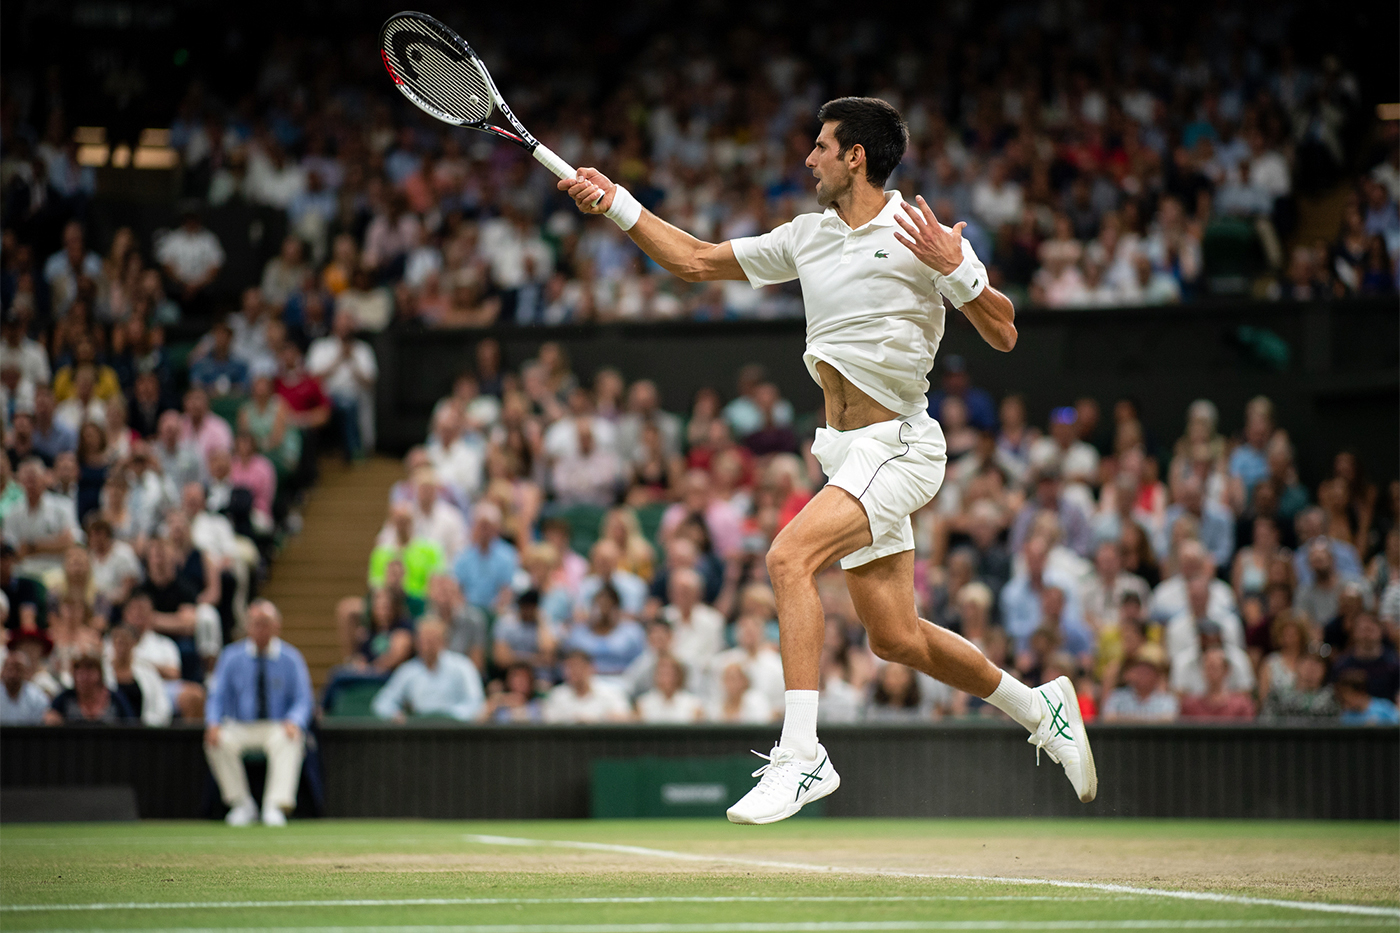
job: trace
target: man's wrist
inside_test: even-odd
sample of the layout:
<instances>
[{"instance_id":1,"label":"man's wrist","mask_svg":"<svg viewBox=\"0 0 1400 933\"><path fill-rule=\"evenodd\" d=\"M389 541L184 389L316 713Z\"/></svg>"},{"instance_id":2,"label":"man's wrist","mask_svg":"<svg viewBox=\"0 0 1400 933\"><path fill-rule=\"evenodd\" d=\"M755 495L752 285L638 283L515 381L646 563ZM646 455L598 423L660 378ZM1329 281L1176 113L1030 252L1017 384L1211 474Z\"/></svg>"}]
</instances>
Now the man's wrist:
<instances>
[{"instance_id":1,"label":"man's wrist","mask_svg":"<svg viewBox=\"0 0 1400 933\"><path fill-rule=\"evenodd\" d=\"M640 217L642 210L642 206L630 192L620 184L615 186L613 200L604 215L612 220L625 232L631 229Z\"/></svg>"},{"instance_id":2,"label":"man's wrist","mask_svg":"<svg viewBox=\"0 0 1400 933\"><path fill-rule=\"evenodd\" d=\"M970 257L965 257L960 265L949 273L943 275L938 287L941 293L959 307L974 301L987 287L986 276L980 265Z\"/></svg>"}]
</instances>

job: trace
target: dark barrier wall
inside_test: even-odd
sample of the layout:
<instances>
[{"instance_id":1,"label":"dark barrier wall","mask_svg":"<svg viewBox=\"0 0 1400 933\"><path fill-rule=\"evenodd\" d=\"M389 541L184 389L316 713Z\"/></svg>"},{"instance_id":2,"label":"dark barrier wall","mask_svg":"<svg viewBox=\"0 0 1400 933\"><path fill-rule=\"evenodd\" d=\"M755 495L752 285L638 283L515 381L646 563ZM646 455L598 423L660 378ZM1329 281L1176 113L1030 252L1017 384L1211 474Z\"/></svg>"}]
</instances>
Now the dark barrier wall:
<instances>
[{"instance_id":1,"label":"dark barrier wall","mask_svg":"<svg viewBox=\"0 0 1400 933\"><path fill-rule=\"evenodd\" d=\"M966 357L975 382L995 395L1025 392L1034 423L1044 424L1050 408L1089 394L1108 408L1119 397L1137 398L1155 450L1168 450L1183 431L1187 405L1196 398L1207 397L1220 405L1222 431L1239 432L1246 400L1262 392L1276 401L1280 423L1295 437L1305 481L1314 485L1338 448L1356 447L1373 478L1400 475L1400 307L1393 298L1308 304L1234 303L1145 309L1026 311L1018 316L1019 343L1010 355L989 348L960 314L951 313L939 357L958 352ZM667 409L688 414L695 390L708 384L732 394L737 368L750 361L762 362L801 412L818 410L821 394L801 363L805 327L801 320L762 322L640 324L579 327L385 333L376 342L382 368L378 414L383 448L400 451L423 439L433 403L447 392L456 372L474 367L474 346L487 334L501 341L507 366L513 368L534 355L543 340L561 341L583 378L606 366L617 366L628 379L651 378L660 384ZM1270 369L1253 344L1263 333L1276 336L1288 358L1282 369Z\"/></svg>"},{"instance_id":2,"label":"dark barrier wall","mask_svg":"<svg viewBox=\"0 0 1400 933\"><path fill-rule=\"evenodd\" d=\"M1075 799L1060 768L1043 755L1038 769L1024 732L1012 726L953 725L824 727L822 736L842 777L842 789L826 801L830 816L985 817L1043 816L1400 819L1400 731L1386 728L1307 727L1101 726L1092 731L1100 782L1099 799L1086 807ZM772 745L774 730L737 727L658 728L637 726L512 728L431 726L391 727L338 725L320 730L329 817L564 818L588 816L590 767L595 758L729 756ZM7 728L0 731L0 788L133 784L142 817L200 817L208 781L197 730Z\"/></svg>"}]
</instances>

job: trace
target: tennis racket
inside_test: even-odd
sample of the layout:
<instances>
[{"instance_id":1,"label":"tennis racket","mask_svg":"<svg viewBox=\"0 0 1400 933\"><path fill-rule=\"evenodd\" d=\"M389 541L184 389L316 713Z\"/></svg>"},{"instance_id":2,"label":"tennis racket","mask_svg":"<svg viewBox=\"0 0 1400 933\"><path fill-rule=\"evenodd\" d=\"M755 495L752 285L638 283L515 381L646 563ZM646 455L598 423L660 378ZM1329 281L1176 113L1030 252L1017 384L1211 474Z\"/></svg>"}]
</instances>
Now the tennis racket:
<instances>
[{"instance_id":1,"label":"tennis racket","mask_svg":"<svg viewBox=\"0 0 1400 933\"><path fill-rule=\"evenodd\" d=\"M464 39L437 19L419 12L405 11L388 18L381 30L381 54L384 65L398 90L417 107L440 121L501 137L523 148L559 178L576 178L575 169L528 132L503 99L483 62ZM488 122L496 109L503 115L510 128Z\"/></svg>"}]
</instances>

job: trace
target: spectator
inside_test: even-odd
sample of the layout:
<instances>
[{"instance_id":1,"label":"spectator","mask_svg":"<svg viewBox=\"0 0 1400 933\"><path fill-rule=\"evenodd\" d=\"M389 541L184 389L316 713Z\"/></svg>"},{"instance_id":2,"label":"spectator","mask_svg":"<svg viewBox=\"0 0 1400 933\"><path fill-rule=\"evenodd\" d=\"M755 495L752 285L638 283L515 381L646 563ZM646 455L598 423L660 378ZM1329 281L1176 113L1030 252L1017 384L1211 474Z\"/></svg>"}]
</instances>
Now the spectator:
<instances>
[{"instance_id":1,"label":"spectator","mask_svg":"<svg viewBox=\"0 0 1400 933\"><path fill-rule=\"evenodd\" d=\"M1313 556L1311 546L1317 540L1324 542L1331 554L1331 569L1341 580L1364 579L1362 564L1354 546L1350 542L1331 537L1325 533L1325 514L1322 509L1314 507L1305 509L1298 513L1295 522L1296 527L1297 547L1293 555L1293 560L1297 583L1301 587L1312 585L1314 581L1313 560L1322 560Z\"/></svg>"},{"instance_id":2,"label":"spectator","mask_svg":"<svg viewBox=\"0 0 1400 933\"><path fill-rule=\"evenodd\" d=\"M659 392L654 381L644 379L633 383L628 393L627 411L618 422L617 450L624 455L631 450L640 453L643 425L654 425L658 431L662 454L669 459L681 453L682 425L680 417L661 409Z\"/></svg>"},{"instance_id":3,"label":"spectator","mask_svg":"<svg viewBox=\"0 0 1400 933\"><path fill-rule=\"evenodd\" d=\"M479 608L467 603L457 582L448 572L434 574L429 581L426 612L437 617L448 626L447 648L451 651L468 657L481 673L486 670L486 646L488 623L487 615Z\"/></svg>"},{"instance_id":4,"label":"spectator","mask_svg":"<svg viewBox=\"0 0 1400 933\"><path fill-rule=\"evenodd\" d=\"M77 439L77 428L56 417L56 399L46 383L35 384L32 437L35 451L50 466L59 454L76 451Z\"/></svg>"},{"instance_id":5,"label":"spectator","mask_svg":"<svg viewBox=\"0 0 1400 933\"><path fill-rule=\"evenodd\" d=\"M1347 725L1365 725L1392 726L1400 725L1400 715L1394 701L1387 697L1378 697L1369 692L1364 671L1352 669L1341 672L1337 677L1334 689L1341 711L1340 722Z\"/></svg>"},{"instance_id":6,"label":"spectator","mask_svg":"<svg viewBox=\"0 0 1400 933\"><path fill-rule=\"evenodd\" d=\"M192 387L186 394L184 400L184 417L181 423L181 440L193 444L199 453L202 463L206 464L211 450L231 450L233 445L233 432L227 421L210 410L208 394L202 388Z\"/></svg>"},{"instance_id":7,"label":"spectator","mask_svg":"<svg viewBox=\"0 0 1400 933\"><path fill-rule=\"evenodd\" d=\"M713 722L753 724L767 723L772 721L774 713L768 702L758 691L753 689L750 681L741 664L736 662L731 664L720 672L721 692L706 705L706 720Z\"/></svg>"},{"instance_id":8,"label":"spectator","mask_svg":"<svg viewBox=\"0 0 1400 933\"><path fill-rule=\"evenodd\" d=\"M1166 658L1161 649L1150 643L1141 647L1128 659L1124 673L1126 685L1114 691L1107 699L1103 708L1103 719L1107 722L1168 722L1176 720L1179 714L1179 700L1165 689L1162 676L1166 666Z\"/></svg>"},{"instance_id":9,"label":"spectator","mask_svg":"<svg viewBox=\"0 0 1400 933\"><path fill-rule=\"evenodd\" d=\"M1209 552L1216 566L1228 567L1235 551L1234 518L1228 508L1216 501L1207 499L1200 478L1193 473L1173 477L1172 504L1166 509L1164 529L1169 531L1182 515L1189 515L1199 522L1201 542ZM1169 542L1164 536L1158 543L1158 551L1164 553L1170 551Z\"/></svg>"},{"instance_id":10,"label":"spectator","mask_svg":"<svg viewBox=\"0 0 1400 933\"><path fill-rule=\"evenodd\" d=\"M226 821L233 826L247 826L259 816L248 787L242 757L246 750L259 749L267 756L268 768L261 817L266 826L285 826L287 814L294 810L305 747L305 730L309 727L314 703L308 669L298 650L280 639L281 617L275 605L262 599L248 606L246 638L223 649L214 672L205 715L205 753L225 804L231 808Z\"/></svg>"},{"instance_id":11,"label":"spectator","mask_svg":"<svg viewBox=\"0 0 1400 933\"><path fill-rule=\"evenodd\" d=\"M1216 647L1204 650L1200 662L1204 683L1204 692L1199 695L1188 695L1183 697L1180 704L1181 719L1222 719L1249 720L1254 718L1256 710L1254 702L1245 692L1230 689L1226 683L1233 663L1222 648Z\"/></svg>"},{"instance_id":12,"label":"spectator","mask_svg":"<svg viewBox=\"0 0 1400 933\"><path fill-rule=\"evenodd\" d=\"M1035 494L1016 515L1012 523L1010 537L1011 550L1019 552L1023 549L1030 534L1033 521L1043 511L1055 514L1064 533L1066 544L1077 554L1087 557L1092 541L1090 524L1084 510L1071 497L1064 494L1060 483L1061 473L1059 466L1047 463L1037 469L1033 478Z\"/></svg>"},{"instance_id":13,"label":"spectator","mask_svg":"<svg viewBox=\"0 0 1400 933\"><path fill-rule=\"evenodd\" d=\"M704 708L699 698L685 689L686 668L672 655L662 655L655 661L654 686L637 700L637 712L639 721L651 724L681 724L698 722L704 718Z\"/></svg>"},{"instance_id":14,"label":"spectator","mask_svg":"<svg viewBox=\"0 0 1400 933\"><path fill-rule=\"evenodd\" d=\"M338 610L338 625L346 661L338 673L382 677L387 677L414 653L414 632L413 623L401 594L384 585L373 590L368 598L368 612L363 601L356 597L342 602Z\"/></svg>"},{"instance_id":15,"label":"spectator","mask_svg":"<svg viewBox=\"0 0 1400 933\"><path fill-rule=\"evenodd\" d=\"M1315 651L1309 650L1298 661L1293 685L1273 684L1264 698L1261 719L1274 722L1301 719L1329 719L1338 716L1339 708L1332 688L1326 684L1328 669L1327 660Z\"/></svg>"},{"instance_id":16,"label":"spectator","mask_svg":"<svg viewBox=\"0 0 1400 933\"><path fill-rule=\"evenodd\" d=\"M647 594L647 586L641 578L620 567L622 553L615 541L603 539L596 542L590 552L589 572L578 584L574 613L576 617L585 616L591 609L594 596L607 585L613 589L623 611L635 617L642 613Z\"/></svg>"},{"instance_id":17,"label":"spectator","mask_svg":"<svg viewBox=\"0 0 1400 933\"><path fill-rule=\"evenodd\" d=\"M31 679L33 672L33 663L28 653L11 648L0 667L0 687L4 688L0 695L0 725L34 725L41 724L50 705L49 697Z\"/></svg>"},{"instance_id":18,"label":"spectator","mask_svg":"<svg viewBox=\"0 0 1400 933\"><path fill-rule=\"evenodd\" d=\"M122 622L137 639L133 649L133 659L150 665L161 678L166 697L165 708L174 711L183 719L198 722L206 710L206 693L199 683L184 678L185 668L179 646L173 639L157 630L161 620L154 609L151 594L143 589L132 594L122 610Z\"/></svg>"},{"instance_id":19,"label":"spectator","mask_svg":"<svg viewBox=\"0 0 1400 933\"><path fill-rule=\"evenodd\" d=\"M1337 572L1333 553L1326 539L1320 537L1312 540L1306 548L1307 564L1311 578L1310 582L1301 582L1294 597L1294 609L1302 613L1316 625L1327 625L1338 613L1339 603L1344 585Z\"/></svg>"},{"instance_id":20,"label":"spectator","mask_svg":"<svg viewBox=\"0 0 1400 933\"><path fill-rule=\"evenodd\" d=\"M306 356L306 369L321 385L329 397L334 415L340 427L343 446L348 459L359 460L373 443L373 394L378 372L374 351L365 341L353 339L355 322L349 314L339 313L335 316L332 334L312 342Z\"/></svg>"},{"instance_id":21,"label":"spectator","mask_svg":"<svg viewBox=\"0 0 1400 933\"><path fill-rule=\"evenodd\" d=\"M781 709L785 691L782 662L779 653L766 637L766 621L761 614L747 612L741 615L735 626L736 647L719 653L709 660L707 679L704 689L705 696L713 699L723 695L723 674L732 665L739 665L747 677L751 686L763 696L770 709Z\"/></svg>"},{"instance_id":22,"label":"spectator","mask_svg":"<svg viewBox=\"0 0 1400 933\"><path fill-rule=\"evenodd\" d=\"M1267 655L1259 666L1259 696L1265 700L1277 690L1290 690L1296 685L1300 663L1308 653L1311 634L1306 618L1285 610L1272 620L1271 641L1276 650Z\"/></svg>"},{"instance_id":23,"label":"spectator","mask_svg":"<svg viewBox=\"0 0 1400 933\"><path fill-rule=\"evenodd\" d=\"M704 581L693 569L681 569L671 574L668 586L670 602L663 610L663 617L672 627L672 653L689 671L702 671L724 647L724 618L716 609L703 603Z\"/></svg>"},{"instance_id":24,"label":"spectator","mask_svg":"<svg viewBox=\"0 0 1400 933\"><path fill-rule=\"evenodd\" d=\"M496 611L501 603L509 598L509 588L518 568L518 553L514 547L500 537L502 516L499 507L488 501L482 501L473 510L470 540L467 545L456 558L453 564L453 573L469 603L486 611Z\"/></svg>"},{"instance_id":25,"label":"spectator","mask_svg":"<svg viewBox=\"0 0 1400 933\"><path fill-rule=\"evenodd\" d=\"M240 397L246 394L249 387L249 369L246 363L232 355L233 330L224 322L219 322L213 329L213 344L208 353L202 356L191 365L189 374L191 383L198 386L214 398Z\"/></svg>"},{"instance_id":26,"label":"spectator","mask_svg":"<svg viewBox=\"0 0 1400 933\"><path fill-rule=\"evenodd\" d=\"M985 390L973 386L964 358L957 354L951 354L940 359L937 364L941 374L940 389L930 395L928 411L933 415L940 411L944 397L953 396L961 399L966 406L969 424L981 431L994 431L997 427L997 409L991 397ZM1013 424L1011 430L1016 431L1017 426Z\"/></svg>"},{"instance_id":27,"label":"spectator","mask_svg":"<svg viewBox=\"0 0 1400 933\"><path fill-rule=\"evenodd\" d=\"M1091 630L1098 631L1104 627L1116 627L1124 599L1130 593L1136 596L1139 606L1147 604L1150 594L1146 581L1139 576L1123 570L1123 546L1121 541L1101 541L1095 551L1094 570L1084 581L1081 587L1081 597L1085 619Z\"/></svg>"},{"instance_id":28,"label":"spectator","mask_svg":"<svg viewBox=\"0 0 1400 933\"><path fill-rule=\"evenodd\" d=\"M225 253L217 237L203 225L196 209L186 207L182 212L181 225L158 240L155 254L167 277L177 287L186 311L193 314L200 314L207 304L207 291L217 278L225 262Z\"/></svg>"},{"instance_id":29,"label":"spectator","mask_svg":"<svg viewBox=\"0 0 1400 933\"><path fill-rule=\"evenodd\" d=\"M497 668L507 668L521 664L528 665L539 679L552 679L558 643L553 622L541 610L541 597L538 590L532 589L521 594L515 602L514 611L503 613L496 621L493 632L492 660Z\"/></svg>"},{"instance_id":30,"label":"spectator","mask_svg":"<svg viewBox=\"0 0 1400 933\"><path fill-rule=\"evenodd\" d=\"M1395 649L1384 644L1382 628L1374 615L1363 611L1354 621L1345 652L1334 663L1334 675L1339 681L1345 672L1355 670L1363 673L1362 687L1372 696L1391 700L1400 694L1400 660Z\"/></svg>"},{"instance_id":31,"label":"spectator","mask_svg":"<svg viewBox=\"0 0 1400 933\"><path fill-rule=\"evenodd\" d=\"M625 474L622 463L613 450L597 443L590 418L583 417L574 419L577 438L572 451L558 458L553 467L550 485L561 507L580 505L610 506L616 501Z\"/></svg>"},{"instance_id":32,"label":"spectator","mask_svg":"<svg viewBox=\"0 0 1400 933\"><path fill-rule=\"evenodd\" d=\"M503 677L502 688L488 696L485 721L503 723L538 723L543 721L543 706L535 687L535 679L530 664L518 663L508 666Z\"/></svg>"},{"instance_id":33,"label":"spectator","mask_svg":"<svg viewBox=\"0 0 1400 933\"><path fill-rule=\"evenodd\" d=\"M190 482L200 482L206 477L203 451L193 437L187 437L184 432L184 420L176 410L169 410L160 415L158 432L155 441L149 449L161 477L168 481L170 489L178 489ZM175 498L175 492L170 492L170 498Z\"/></svg>"},{"instance_id":34,"label":"spectator","mask_svg":"<svg viewBox=\"0 0 1400 933\"><path fill-rule=\"evenodd\" d=\"M63 248L50 256L44 265L43 276L50 295L51 309L55 316L60 316L69 309L78 297L85 281L94 284L102 280L103 274L102 262L97 253L87 248L82 224L74 219L64 226L62 234Z\"/></svg>"},{"instance_id":35,"label":"spectator","mask_svg":"<svg viewBox=\"0 0 1400 933\"><path fill-rule=\"evenodd\" d=\"M139 634L126 625L118 625L109 632L104 662L104 679L108 688L124 698L135 717L148 726L165 726L171 722L172 708L161 674L152 663L135 655Z\"/></svg>"},{"instance_id":36,"label":"spectator","mask_svg":"<svg viewBox=\"0 0 1400 933\"><path fill-rule=\"evenodd\" d=\"M729 425L735 437L746 437L760 429L764 425L765 416L759 407L755 397L760 386L766 382L766 371L761 364L751 363L741 369L737 380L736 397L722 409L722 417ZM771 407L771 420L774 425L783 426L791 424L793 419L793 409L791 403L779 398Z\"/></svg>"},{"instance_id":37,"label":"spectator","mask_svg":"<svg viewBox=\"0 0 1400 933\"><path fill-rule=\"evenodd\" d=\"M1059 631L1083 644L1091 642L1079 608L1077 590L1073 580L1046 566L1051 544L1044 537L1034 536L1026 542L1023 554L1026 569L1017 572L1002 590L1000 598L1001 612L1007 634L1015 641L1017 651L1025 650L1032 634L1046 624L1054 624ZM1062 612L1057 620L1044 619L1042 595L1047 588L1058 589L1062 595Z\"/></svg>"},{"instance_id":38,"label":"spectator","mask_svg":"<svg viewBox=\"0 0 1400 933\"><path fill-rule=\"evenodd\" d=\"M123 696L107 687L103 681L101 660L96 654L82 654L73 659L71 667L73 686L57 695L44 716L44 723L48 725L83 724L114 724L133 721L136 717Z\"/></svg>"},{"instance_id":39,"label":"spectator","mask_svg":"<svg viewBox=\"0 0 1400 933\"><path fill-rule=\"evenodd\" d=\"M5 541L13 546L19 561L16 572L51 581L60 569L62 556L70 546L81 541L82 537L72 503L45 489L47 471L40 460L32 458L20 464L17 478L24 491L24 498L6 514L4 532Z\"/></svg>"},{"instance_id":40,"label":"spectator","mask_svg":"<svg viewBox=\"0 0 1400 933\"><path fill-rule=\"evenodd\" d=\"M631 710L625 695L620 687L595 679L592 660L586 651L576 648L566 651L563 660L564 682L551 689L544 700L544 721L555 724L617 722L627 721L632 718Z\"/></svg>"},{"instance_id":41,"label":"spectator","mask_svg":"<svg viewBox=\"0 0 1400 933\"><path fill-rule=\"evenodd\" d=\"M398 667L389 681L374 698L373 709L376 716L402 723L410 716L437 716L464 722L474 721L483 713L485 697L479 672L468 657L446 649L448 633L447 625L436 616L426 615L419 621L415 635L416 656Z\"/></svg>"},{"instance_id":42,"label":"spectator","mask_svg":"<svg viewBox=\"0 0 1400 933\"><path fill-rule=\"evenodd\" d=\"M1163 639L1169 659L1197 648L1202 630L1207 625L1213 625L1231 653L1244 651L1244 635L1242 623L1232 610L1222 608L1217 600L1212 599L1212 589L1217 580L1196 576L1187 582L1187 606L1166 622Z\"/></svg>"},{"instance_id":43,"label":"spectator","mask_svg":"<svg viewBox=\"0 0 1400 933\"><path fill-rule=\"evenodd\" d=\"M925 719L919 683L912 670L901 664L887 662L879 669L869 701L865 707L863 718L868 721L907 722Z\"/></svg>"},{"instance_id":44,"label":"spectator","mask_svg":"<svg viewBox=\"0 0 1400 933\"><path fill-rule=\"evenodd\" d=\"M604 585L593 596L591 610L585 621L575 623L565 639L566 648L586 652L598 674L612 682L621 685L622 676L630 664L645 650L646 634L634 619L624 616L617 591L610 585Z\"/></svg>"}]
</instances>

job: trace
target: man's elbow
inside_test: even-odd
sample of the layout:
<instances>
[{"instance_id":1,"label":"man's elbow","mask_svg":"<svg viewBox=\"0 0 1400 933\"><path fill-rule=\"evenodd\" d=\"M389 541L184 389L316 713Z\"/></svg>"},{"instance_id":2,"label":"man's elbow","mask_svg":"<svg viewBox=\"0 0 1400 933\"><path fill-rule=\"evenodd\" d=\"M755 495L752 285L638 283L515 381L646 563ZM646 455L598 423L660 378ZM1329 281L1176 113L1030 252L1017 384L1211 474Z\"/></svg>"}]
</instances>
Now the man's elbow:
<instances>
[{"instance_id":1,"label":"man's elbow","mask_svg":"<svg viewBox=\"0 0 1400 933\"><path fill-rule=\"evenodd\" d=\"M1018 338L1018 332L1014 325L1008 324L1006 329L1002 336L1002 344L997 348L1004 352L1010 352L1015 348Z\"/></svg>"}]
</instances>

